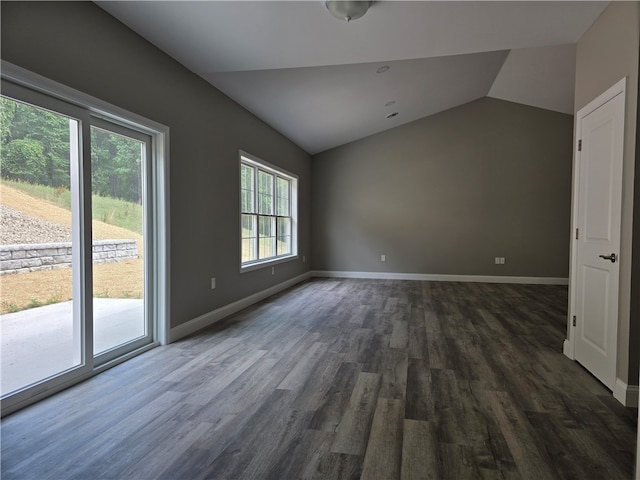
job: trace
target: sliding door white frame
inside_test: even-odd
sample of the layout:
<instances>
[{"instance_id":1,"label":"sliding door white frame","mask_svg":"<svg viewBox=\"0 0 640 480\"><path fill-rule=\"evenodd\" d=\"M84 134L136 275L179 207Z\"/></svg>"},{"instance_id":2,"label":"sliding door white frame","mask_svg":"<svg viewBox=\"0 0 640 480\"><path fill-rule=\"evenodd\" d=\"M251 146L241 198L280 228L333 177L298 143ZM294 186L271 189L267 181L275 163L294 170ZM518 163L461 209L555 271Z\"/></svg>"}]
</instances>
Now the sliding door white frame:
<instances>
[{"instance_id":1,"label":"sliding door white frame","mask_svg":"<svg viewBox=\"0 0 640 480\"><path fill-rule=\"evenodd\" d=\"M153 169L152 152L152 137L148 134L92 116L90 121L91 127L95 127L104 131L138 141L143 145L141 172L141 195L143 211L142 229L143 233L144 269L143 305L144 327L145 333L142 337L132 340L100 353L94 353L94 364L98 366L115 360L132 351L136 351L157 340L156 329L154 320L155 316L153 284L152 280L155 275L155 268L153 244L153 232L148 231L153 223L148 220L153 217L155 209L152 194L155 189L149 178Z\"/></svg>"},{"instance_id":2,"label":"sliding door white frame","mask_svg":"<svg viewBox=\"0 0 640 480\"><path fill-rule=\"evenodd\" d=\"M153 337L151 342L129 353L113 358L103 359L97 367L94 363L92 322L83 322L78 331L83 337L85 347L82 351L82 365L44 382L18 392L2 400L2 416L7 414L52 394L158 345L167 343L170 328L169 265L169 128L165 126L33 73L8 62L1 61L1 73L3 84L3 94L17 94L18 98L31 97L33 103L78 119L81 131L77 137L77 145L85 159L90 158L90 142L82 139L89 139L92 117L148 135L151 139L151 148L147 178L149 196L145 198L151 206L147 220L149 242L145 246L151 254L147 271L152 273L146 281L145 294L149 296L150 301L148 314L153 318ZM79 248L74 250L73 268L80 266L78 278L74 280L74 300L78 291L77 308L73 317L93 319L91 296L92 264L91 260L92 242L90 231L91 220L90 197L91 186L90 169L82 167L85 162L80 162L73 181L77 183L78 199L83 198L83 203L77 202L74 223Z\"/></svg>"},{"instance_id":3,"label":"sliding door white frame","mask_svg":"<svg viewBox=\"0 0 640 480\"><path fill-rule=\"evenodd\" d=\"M73 358L72 365L66 371L58 372L53 377L40 379L35 385L21 388L2 401L3 415L5 409L16 403L22 403L32 396L48 389L64 385L75 378L87 375L93 368L92 348L93 338L92 326L82 320L92 316L92 302L86 301L90 286L92 267L91 261L86 262L87 251L91 256L91 231L83 228L87 221L91 224L91 213L86 204L83 193L86 185L82 159L87 157L89 145L82 141L83 135L88 132L89 116L85 110L23 87L2 80L2 95L20 102L48 110L58 115L70 118L69 131L70 160L69 165L71 204L72 270L72 340Z\"/></svg>"}]
</instances>

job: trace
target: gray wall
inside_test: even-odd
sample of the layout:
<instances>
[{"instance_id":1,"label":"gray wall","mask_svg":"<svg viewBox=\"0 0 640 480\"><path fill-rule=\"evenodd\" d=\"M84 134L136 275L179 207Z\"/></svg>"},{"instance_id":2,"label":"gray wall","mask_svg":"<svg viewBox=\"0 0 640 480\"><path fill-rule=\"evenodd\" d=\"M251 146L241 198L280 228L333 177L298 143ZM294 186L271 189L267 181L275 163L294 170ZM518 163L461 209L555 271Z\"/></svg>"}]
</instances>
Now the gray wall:
<instances>
[{"instance_id":1,"label":"gray wall","mask_svg":"<svg viewBox=\"0 0 640 480\"><path fill-rule=\"evenodd\" d=\"M640 305L635 300L633 315L631 311L631 283L634 278L634 298L640 297L640 252L636 251L632 269L632 238L640 236L640 224L633 225L634 168L640 168L636 159L636 131L638 88L638 70L640 23L640 2L612 2L577 43L576 62L575 111L579 110L625 76L627 77L623 184L620 281L620 305L618 335L618 378L631 385L637 385L639 356L638 347L640 340ZM640 188L640 180L636 180L636 188Z\"/></svg>"},{"instance_id":2,"label":"gray wall","mask_svg":"<svg viewBox=\"0 0 640 480\"><path fill-rule=\"evenodd\" d=\"M558 277L568 277L573 117L568 115L491 98L485 98L313 156L312 169L312 200L313 270L324 270L435 274ZM495 256L507 257L505 265L494 265ZM386 263L380 261L380 254L386 254Z\"/></svg>"},{"instance_id":3,"label":"gray wall","mask_svg":"<svg viewBox=\"0 0 640 480\"><path fill-rule=\"evenodd\" d=\"M46 3L1 1L2 59L170 127L170 170L171 326L176 326L205 313L308 271L308 264L296 261L276 266L276 275L272 277L270 268L239 274L239 206L238 149L243 150L299 175L299 252L308 256L310 249L310 157L291 142L90 2ZM209 278L217 277L217 289L211 292Z\"/></svg>"}]
</instances>

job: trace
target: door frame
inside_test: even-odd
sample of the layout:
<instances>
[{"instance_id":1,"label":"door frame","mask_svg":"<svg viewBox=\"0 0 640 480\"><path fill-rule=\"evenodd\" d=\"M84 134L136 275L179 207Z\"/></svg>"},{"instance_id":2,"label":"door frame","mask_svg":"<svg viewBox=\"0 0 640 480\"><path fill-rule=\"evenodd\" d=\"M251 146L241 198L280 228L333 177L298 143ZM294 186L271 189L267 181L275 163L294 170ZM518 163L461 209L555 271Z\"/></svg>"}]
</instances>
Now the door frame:
<instances>
[{"instance_id":1,"label":"door frame","mask_svg":"<svg viewBox=\"0 0 640 480\"><path fill-rule=\"evenodd\" d=\"M1 59L0 70L2 80L42 95L56 102L62 102L72 108L82 111L82 129L87 129L84 135L88 135L92 116L151 136L152 155L148 181L153 185L150 200L153 206L149 221L149 230L151 242L146 245L154 252L151 268L153 275L146 286L153 300L150 308L155 319L153 342L131 352L96 365L93 356L83 351L84 363L81 370L75 370L35 385L1 400L1 415L4 416L67 388L158 345L169 344L170 313L169 187L169 127L121 108L32 72ZM91 291L87 286L93 265L89 262L81 282L85 291ZM85 204L81 206L85 224L90 222L90 203L85 195ZM84 331L85 345L91 345L93 340L92 325L87 325ZM92 316L92 302L84 302L80 307L85 316ZM91 238L87 236L82 239L85 252L91 252ZM90 185L89 171L83 171L83 189ZM85 157L89 159L88 145L82 145Z\"/></svg>"},{"instance_id":2,"label":"door frame","mask_svg":"<svg viewBox=\"0 0 640 480\"><path fill-rule=\"evenodd\" d=\"M582 120L591 113L618 95L626 96L626 77L624 77L577 112L575 116L575 125L573 167L571 219L570 242L570 271L568 296L567 337L564 341L563 348L564 355L575 361L575 350L576 328L573 324L573 318L576 313L577 282L578 278L577 249L576 233L579 223L578 213L579 209L580 193L581 153L578 144L582 137ZM618 325L620 320L618 312ZM616 378L616 387L618 382Z\"/></svg>"}]
</instances>

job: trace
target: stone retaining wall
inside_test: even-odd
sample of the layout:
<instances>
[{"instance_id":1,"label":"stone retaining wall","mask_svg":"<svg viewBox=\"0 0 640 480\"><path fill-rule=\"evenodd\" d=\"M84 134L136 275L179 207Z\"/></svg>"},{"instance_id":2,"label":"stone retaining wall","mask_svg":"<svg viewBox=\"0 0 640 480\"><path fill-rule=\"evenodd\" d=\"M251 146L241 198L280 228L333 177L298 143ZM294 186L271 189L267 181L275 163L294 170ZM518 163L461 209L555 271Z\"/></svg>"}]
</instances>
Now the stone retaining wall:
<instances>
[{"instance_id":1,"label":"stone retaining wall","mask_svg":"<svg viewBox=\"0 0 640 480\"><path fill-rule=\"evenodd\" d=\"M70 242L64 243L25 244L17 245L0 245L0 275L18 273L23 273L61 268L70 268L72 260L72 247ZM138 258L138 254L136 241L131 239L114 239L112 240L98 240L93 243L93 263L109 263Z\"/></svg>"}]
</instances>

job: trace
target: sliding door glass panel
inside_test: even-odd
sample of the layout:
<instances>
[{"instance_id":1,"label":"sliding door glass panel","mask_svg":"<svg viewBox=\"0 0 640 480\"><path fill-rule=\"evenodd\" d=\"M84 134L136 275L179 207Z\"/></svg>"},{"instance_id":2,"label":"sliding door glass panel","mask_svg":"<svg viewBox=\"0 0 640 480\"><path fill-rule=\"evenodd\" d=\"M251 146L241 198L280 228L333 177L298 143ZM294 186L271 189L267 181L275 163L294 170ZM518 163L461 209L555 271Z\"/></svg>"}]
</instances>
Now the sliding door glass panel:
<instances>
[{"instance_id":1,"label":"sliding door glass panel","mask_svg":"<svg viewBox=\"0 0 640 480\"><path fill-rule=\"evenodd\" d=\"M80 122L76 119L3 96L0 100L1 141L0 210L0 254L2 269L0 276L1 378L1 392L3 397L82 365L83 335L79 298L81 289L73 287L81 274L78 270L79 239L77 218L80 156L78 148Z\"/></svg>"},{"instance_id":2,"label":"sliding door glass panel","mask_svg":"<svg viewBox=\"0 0 640 480\"><path fill-rule=\"evenodd\" d=\"M120 126L91 126L91 165L93 236L93 314L94 352L95 356L129 345L134 349L137 345L136 341L150 339L151 334L145 313L145 200L144 177L147 154L149 149L148 142L122 133Z\"/></svg>"}]
</instances>

